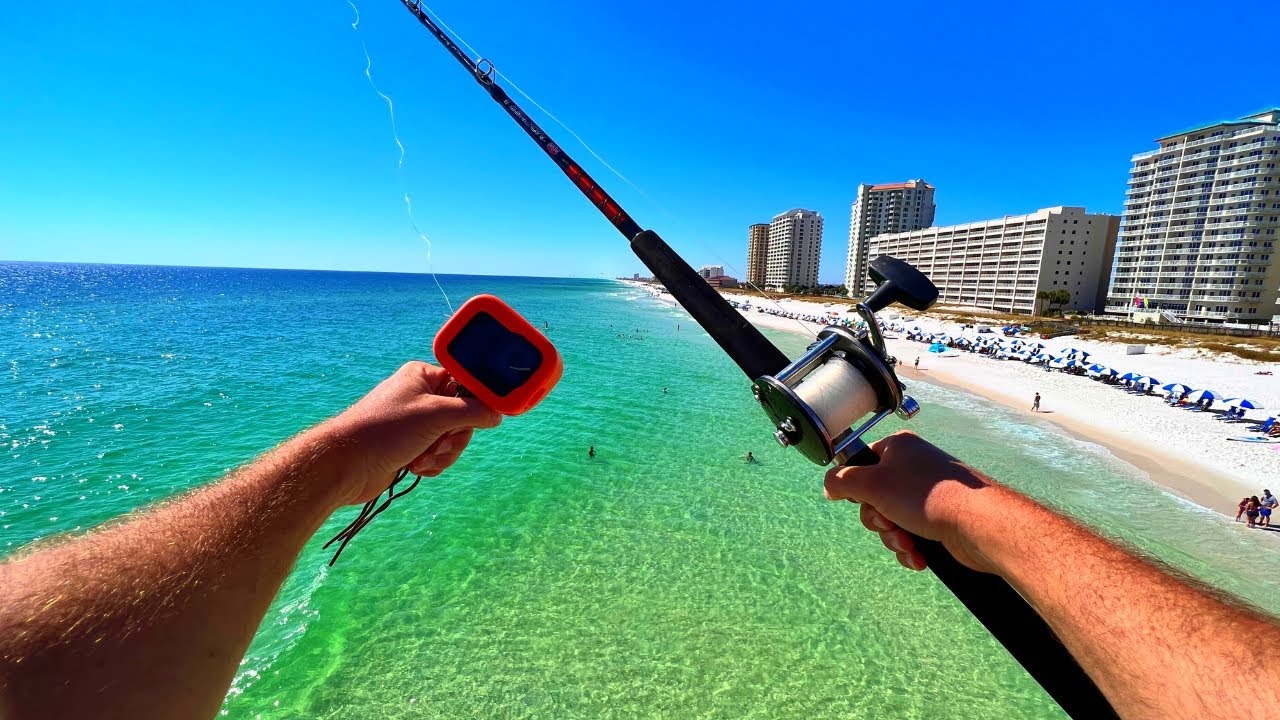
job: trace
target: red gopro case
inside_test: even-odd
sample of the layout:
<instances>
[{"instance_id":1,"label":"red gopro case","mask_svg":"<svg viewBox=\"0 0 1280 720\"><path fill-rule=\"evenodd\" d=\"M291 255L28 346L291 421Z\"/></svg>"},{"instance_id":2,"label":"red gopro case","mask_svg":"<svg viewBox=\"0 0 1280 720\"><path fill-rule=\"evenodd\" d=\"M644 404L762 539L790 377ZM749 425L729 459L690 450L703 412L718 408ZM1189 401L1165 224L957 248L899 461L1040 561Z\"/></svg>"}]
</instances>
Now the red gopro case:
<instances>
[{"instance_id":1,"label":"red gopro case","mask_svg":"<svg viewBox=\"0 0 1280 720\"><path fill-rule=\"evenodd\" d=\"M563 373L563 362L556 348L546 337L508 305L494 295L482 294L470 299L455 312L438 332L433 342L433 352L438 362L456 380L489 408L504 415L511 416L522 414L537 405L557 383Z\"/></svg>"}]
</instances>

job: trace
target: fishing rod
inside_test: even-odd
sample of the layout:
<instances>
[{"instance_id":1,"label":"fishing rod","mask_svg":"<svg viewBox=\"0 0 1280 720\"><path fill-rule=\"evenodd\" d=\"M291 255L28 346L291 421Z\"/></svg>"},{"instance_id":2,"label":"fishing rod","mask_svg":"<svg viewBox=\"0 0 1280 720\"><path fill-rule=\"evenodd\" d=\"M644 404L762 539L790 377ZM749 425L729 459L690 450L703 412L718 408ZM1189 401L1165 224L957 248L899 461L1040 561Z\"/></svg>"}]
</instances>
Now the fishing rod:
<instances>
[{"instance_id":1,"label":"fishing rod","mask_svg":"<svg viewBox=\"0 0 1280 720\"><path fill-rule=\"evenodd\" d=\"M578 189L628 241L634 253L752 382L752 391L776 428L775 437L784 447L793 446L816 464L873 465L880 459L860 438L889 413L908 420L920 410L892 370L896 361L887 353L875 313L897 301L921 312L936 302L937 288L912 265L885 255L871 260L870 273L878 288L856 307L867 328L857 332L841 327L827 327L801 357L792 362L653 231L644 229L498 85L496 67L485 58L470 59L432 18L419 0L399 0L562 171ZM999 576L978 572L958 562L940 542L912 537L929 568L1070 716L1089 719L1118 717L1108 701L1030 604Z\"/></svg>"}]
</instances>

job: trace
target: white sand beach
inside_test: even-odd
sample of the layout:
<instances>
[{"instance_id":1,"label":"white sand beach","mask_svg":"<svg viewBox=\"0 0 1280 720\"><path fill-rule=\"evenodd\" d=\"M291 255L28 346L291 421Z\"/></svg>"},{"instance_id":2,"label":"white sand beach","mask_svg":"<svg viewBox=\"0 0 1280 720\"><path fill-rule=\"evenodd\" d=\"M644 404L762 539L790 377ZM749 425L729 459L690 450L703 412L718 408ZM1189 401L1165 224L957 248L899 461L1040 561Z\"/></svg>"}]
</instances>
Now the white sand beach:
<instances>
[{"instance_id":1,"label":"white sand beach","mask_svg":"<svg viewBox=\"0 0 1280 720\"><path fill-rule=\"evenodd\" d=\"M1223 423L1216 412L1194 412L1164 405L1161 395L1139 396L1093 380L1016 361L1002 361L964 351L950 358L927 352L928 345L902 339L887 339L888 350L900 360L900 375L906 384L919 380L961 389L1027 413L1027 422L1050 422L1083 439L1097 443L1145 471L1154 482L1202 506L1233 516L1240 497L1257 494L1280 476L1280 445L1227 441L1228 437L1249 435L1249 423ZM1089 362L1155 377L1163 383L1179 382L1196 389L1210 389L1220 397L1245 397L1260 403L1264 409L1247 411L1247 418L1261 421L1280 410L1280 363L1251 361L1203 350L1148 346L1144 355L1126 355L1125 344L1064 338L1043 341L1047 353L1073 347L1090 353ZM795 333L816 333L824 325L753 311L743 313L755 324ZM774 302L752 297L751 304L803 315L821 315L832 309L820 303L791 300ZM902 314L925 331L974 336L975 330L962 331L958 323L908 312ZM1042 396L1041 413L1029 412L1035 393ZM744 296L726 296L741 303ZM1272 371L1275 375L1257 375L1261 371ZM919 371L912 365L920 357ZM667 294L659 299L674 302Z\"/></svg>"}]
</instances>

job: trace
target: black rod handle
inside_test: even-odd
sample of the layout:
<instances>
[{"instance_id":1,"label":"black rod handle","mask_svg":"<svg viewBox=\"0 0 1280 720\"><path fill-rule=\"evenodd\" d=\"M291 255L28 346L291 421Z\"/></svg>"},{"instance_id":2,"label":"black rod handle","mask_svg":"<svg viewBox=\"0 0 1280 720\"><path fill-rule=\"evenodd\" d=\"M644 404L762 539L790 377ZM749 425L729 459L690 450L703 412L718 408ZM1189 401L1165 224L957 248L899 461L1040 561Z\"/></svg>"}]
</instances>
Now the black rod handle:
<instances>
[{"instance_id":1,"label":"black rod handle","mask_svg":"<svg viewBox=\"0 0 1280 720\"><path fill-rule=\"evenodd\" d=\"M1119 717L1099 688L1080 666L1048 624L1017 591L998 575L978 572L960 563L941 542L912 535L915 547L923 555L930 570L992 635L1072 718L1105 719ZM845 465L866 466L878 463L878 454L861 442Z\"/></svg>"},{"instance_id":2,"label":"black rod handle","mask_svg":"<svg viewBox=\"0 0 1280 720\"><path fill-rule=\"evenodd\" d=\"M644 230L631 240L631 249L667 289L674 298L717 343L751 380L777 374L789 364L789 359L740 313L733 307L652 230Z\"/></svg>"}]
</instances>

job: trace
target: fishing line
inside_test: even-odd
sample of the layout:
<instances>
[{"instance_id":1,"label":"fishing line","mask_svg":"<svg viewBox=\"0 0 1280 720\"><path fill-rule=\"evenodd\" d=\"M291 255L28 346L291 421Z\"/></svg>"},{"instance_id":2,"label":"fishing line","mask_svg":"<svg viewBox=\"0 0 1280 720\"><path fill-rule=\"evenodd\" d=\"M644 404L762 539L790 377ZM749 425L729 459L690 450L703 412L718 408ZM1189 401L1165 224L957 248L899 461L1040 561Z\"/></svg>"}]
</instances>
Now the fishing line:
<instances>
[{"instance_id":1,"label":"fishing line","mask_svg":"<svg viewBox=\"0 0 1280 720\"><path fill-rule=\"evenodd\" d=\"M366 62L364 73L370 87L387 105L393 139L398 149L397 175L410 226L426 246L428 271L446 303L449 315L453 315L453 307L449 297L433 270L433 245L430 239L417 223L414 213L410 194L406 188L403 169L406 150L398 134L393 100L378 88L371 75L371 57L359 29L360 11L352 0L346 0L355 14L355 20L350 24L360 43Z\"/></svg>"},{"instance_id":2,"label":"fishing line","mask_svg":"<svg viewBox=\"0 0 1280 720\"><path fill-rule=\"evenodd\" d=\"M527 100L544 115L569 133L577 142L584 149L605 168L637 192L665 217L685 229L687 234L690 228L641 187L620 172L595 150L574 130L526 92L509 76L490 63L495 75L505 81L510 87ZM449 25L427 4L418 0L417 6L426 11L439 26L472 54L477 63L486 62L479 52ZM781 312L790 313L781 304L779 300L763 289L748 281L736 267L704 242L698 242L702 249L707 250L732 272L743 277L743 282L763 296ZM806 335L815 336L815 332L798 319L791 318Z\"/></svg>"}]
</instances>

